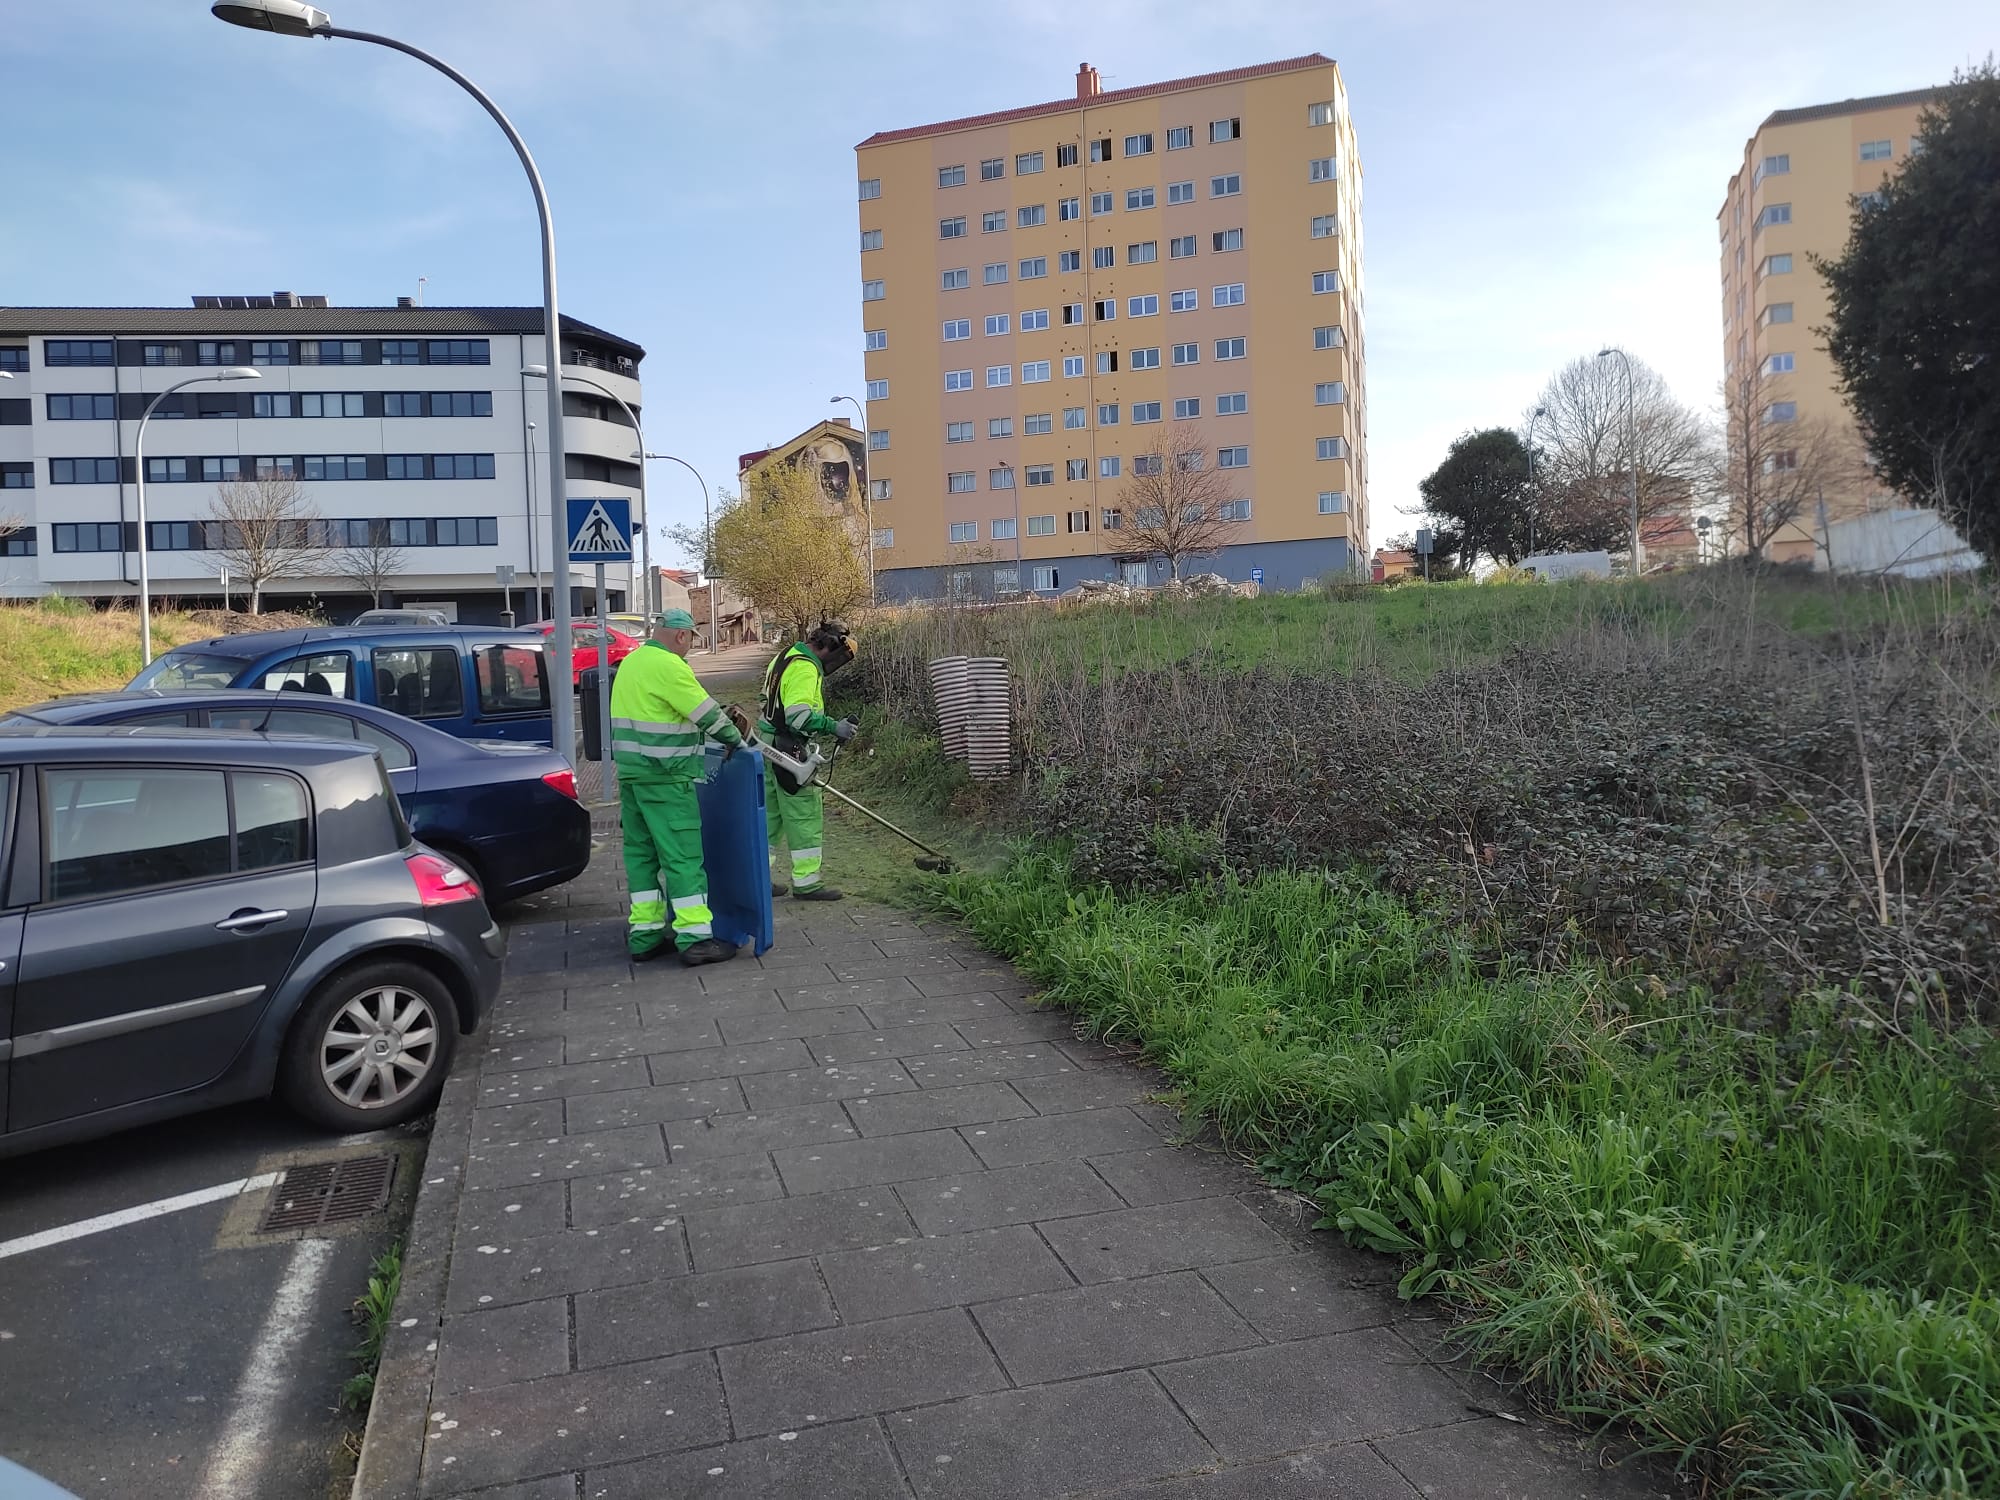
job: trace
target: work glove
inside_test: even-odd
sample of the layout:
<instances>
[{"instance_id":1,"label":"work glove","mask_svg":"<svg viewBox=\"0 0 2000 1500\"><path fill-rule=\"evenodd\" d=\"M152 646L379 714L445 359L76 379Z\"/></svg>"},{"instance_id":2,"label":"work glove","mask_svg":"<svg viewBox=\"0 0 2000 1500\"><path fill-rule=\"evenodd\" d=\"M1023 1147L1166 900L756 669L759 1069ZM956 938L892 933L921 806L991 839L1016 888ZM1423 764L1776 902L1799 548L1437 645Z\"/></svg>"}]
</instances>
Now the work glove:
<instances>
[{"instance_id":1,"label":"work glove","mask_svg":"<svg viewBox=\"0 0 2000 1500\"><path fill-rule=\"evenodd\" d=\"M838 742L844 744L853 738L858 731L859 725L856 719L849 717L838 722L835 726L834 732Z\"/></svg>"}]
</instances>

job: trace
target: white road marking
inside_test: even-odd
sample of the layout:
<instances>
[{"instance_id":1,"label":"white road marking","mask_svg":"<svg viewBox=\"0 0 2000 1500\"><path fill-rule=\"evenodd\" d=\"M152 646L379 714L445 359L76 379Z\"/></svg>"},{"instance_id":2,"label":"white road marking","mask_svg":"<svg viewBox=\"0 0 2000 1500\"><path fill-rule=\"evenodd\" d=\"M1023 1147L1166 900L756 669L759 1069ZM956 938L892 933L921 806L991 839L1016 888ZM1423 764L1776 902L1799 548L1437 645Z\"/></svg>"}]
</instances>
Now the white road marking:
<instances>
[{"instance_id":1,"label":"white road marking","mask_svg":"<svg viewBox=\"0 0 2000 1500\"><path fill-rule=\"evenodd\" d=\"M328 1239L299 1240L253 1344L251 1357L237 1385L230 1410L202 1480L192 1493L204 1496L245 1496L263 1493L259 1483L261 1466L271 1451L279 1416L278 1408L297 1347L310 1331L315 1299L332 1260L336 1242Z\"/></svg>"},{"instance_id":2,"label":"white road marking","mask_svg":"<svg viewBox=\"0 0 2000 1500\"><path fill-rule=\"evenodd\" d=\"M147 1220L274 1185L282 1174L269 1172L202 1189L65 1225L0 1243L0 1260Z\"/></svg>"}]
</instances>

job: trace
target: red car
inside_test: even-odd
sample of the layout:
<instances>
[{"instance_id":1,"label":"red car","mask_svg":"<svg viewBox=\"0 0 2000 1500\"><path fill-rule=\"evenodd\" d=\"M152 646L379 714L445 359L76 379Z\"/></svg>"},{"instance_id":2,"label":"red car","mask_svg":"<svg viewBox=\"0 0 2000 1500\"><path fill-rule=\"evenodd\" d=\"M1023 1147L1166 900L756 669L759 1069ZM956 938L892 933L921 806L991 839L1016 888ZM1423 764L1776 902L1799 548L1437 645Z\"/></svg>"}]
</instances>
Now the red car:
<instances>
[{"instance_id":1,"label":"red car","mask_svg":"<svg viewBox=\"0 0 2000 1500\"><path fill-rule=\"evenodd\" d=\"M602 627L592 618L572 621L573 689L579 686L582 672L598 665L603 635L610 636L610 664L614 667L643 643L642 638L624 631L615 626ZM554 621L539 622L534 628L547 636L553 633Z\"/></svg>"}]
</instances>

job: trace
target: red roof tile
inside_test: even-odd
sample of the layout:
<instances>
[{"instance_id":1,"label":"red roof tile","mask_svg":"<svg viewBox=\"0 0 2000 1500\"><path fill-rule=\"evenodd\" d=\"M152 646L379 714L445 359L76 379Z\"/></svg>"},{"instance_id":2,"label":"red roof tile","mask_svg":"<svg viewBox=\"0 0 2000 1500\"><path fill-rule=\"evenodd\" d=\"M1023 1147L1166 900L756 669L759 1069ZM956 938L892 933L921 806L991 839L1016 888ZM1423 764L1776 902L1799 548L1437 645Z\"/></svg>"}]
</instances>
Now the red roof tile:
<instances>
[{"instance_id":1,"label":"red roof tile","mask_svg":"<svg viewBox=\"0 0 2000 1500\"><path fill-rule=\"evenodd\" d=\"M874 134L862 142L857 149L1056 114L1181 91L1241 82L1288 72L1333 65L1334 60L1317 52L1293 58L1252 66L1106 92L1084 99L1071 97L1042 104Z\"/></svg>"}]
</instances>

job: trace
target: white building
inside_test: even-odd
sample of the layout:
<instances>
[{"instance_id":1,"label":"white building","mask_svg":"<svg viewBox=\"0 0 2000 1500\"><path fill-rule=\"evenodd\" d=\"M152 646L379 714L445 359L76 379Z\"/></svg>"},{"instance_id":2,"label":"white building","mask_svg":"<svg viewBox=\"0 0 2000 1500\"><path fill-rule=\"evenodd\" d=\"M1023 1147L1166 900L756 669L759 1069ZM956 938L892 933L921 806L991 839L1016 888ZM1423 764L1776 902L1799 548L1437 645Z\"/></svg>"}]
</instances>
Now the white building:
<instances>
[{"instance_id":1,"label":"white building","mask_svg":"<svg viewBox=\"0 0 2000 1500\"><path fill-rule=\"evenodd\" d=\"M543 618L547 604L520 591L550 583L544 381L519 372L545 361L542 308L360 307L329 307L322 296L195 297L190 308L1 308L0 515L18 527L0 539L0 598L61 594L99 601L134 594L137 580L134 437L146 401L206 366L253 366L261 378L193 386L163 400L146 429L149 566L154 595L196 606L222 602L216 557L203 550L219 482L275 472L296 474L335 542L385 536L402 551L383 604L442 606L466 622L497 622L503 605L495 567L514 567L518 619ZM636 501L639 472L633 433L614 404L571 383L565 391L567 496L627 496ZM562 368L611 389L642 414L638 344L565 317ZM338 620L371 603L328 554L323 575L279 581L266 590L265 609L312 602ZM571 575L577 611L595 607L589 568ZM612 565L613 609L626 606L632 569Z\"/></svg>"}]
</instances>

